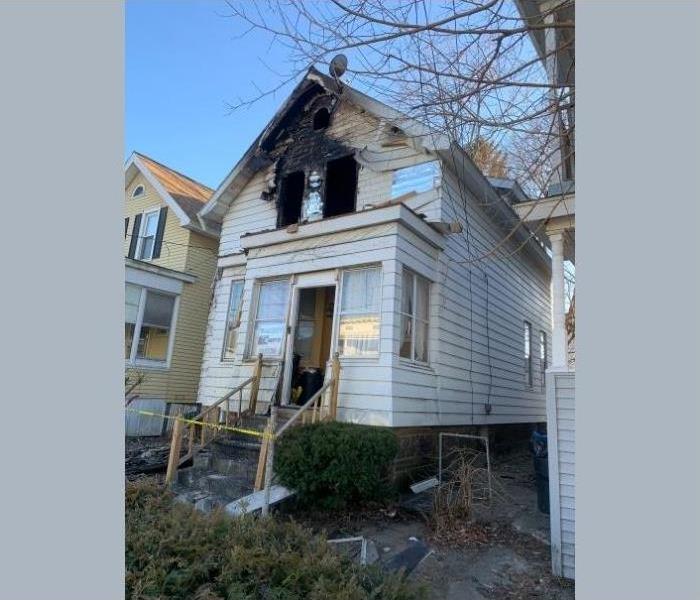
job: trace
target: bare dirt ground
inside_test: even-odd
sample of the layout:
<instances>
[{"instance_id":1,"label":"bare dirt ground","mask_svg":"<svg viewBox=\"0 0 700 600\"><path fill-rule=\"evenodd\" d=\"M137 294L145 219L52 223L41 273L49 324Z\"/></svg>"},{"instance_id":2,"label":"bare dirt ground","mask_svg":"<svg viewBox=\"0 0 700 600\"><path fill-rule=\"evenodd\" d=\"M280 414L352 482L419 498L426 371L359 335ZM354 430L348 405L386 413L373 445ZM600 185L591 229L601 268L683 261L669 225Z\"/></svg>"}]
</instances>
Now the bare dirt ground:
<instances>
[{"instance_id":1,"label":"bare dirt ground","mask_svg":"<svg viewBox=\"0 0 700 600\"><path fill-rule=\"evenodd\" d=\"M445 600L512 600L574 600L574 583L552 576L549 540L549 517L537 510L535 482L531 458L527 451L519 451L494 459L493 472L505 495L491 507L481 507L475 516L475 522L456 528L447 541L436 539L419 507L429 508L431 492L423 492L424 502L416 502L416 498L409 498L414 509L406 509L401 501L396 509L356 512L338 516L295 514L294 518L317 531L325 530L329 538L365 536L376 549L380 562L386 562L413 543L408 539L416 538L428 546L429 553L408 576L427 587L431 598Z\"/></svg>"}]
</instances>

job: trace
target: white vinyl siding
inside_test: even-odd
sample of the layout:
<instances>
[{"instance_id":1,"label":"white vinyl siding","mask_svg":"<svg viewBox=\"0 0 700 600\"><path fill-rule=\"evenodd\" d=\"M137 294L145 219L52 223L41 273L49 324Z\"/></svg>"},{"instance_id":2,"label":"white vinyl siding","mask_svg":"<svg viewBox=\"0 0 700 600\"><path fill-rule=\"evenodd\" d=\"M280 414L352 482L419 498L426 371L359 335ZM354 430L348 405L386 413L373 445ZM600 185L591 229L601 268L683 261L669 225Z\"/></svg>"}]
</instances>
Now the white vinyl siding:
<instances>
[{"instance_id":1,"label":"white vinyl siding","mask_svg":"<svg viewBox=\"0 0 700 600\"><path fill-rule=\"evenodd\" d=\"M555 575L575 579L575 372L549 372L547 376L547 416L550 501L550 525L552 545L552 565Z\"/></svg>"},{"instance_id":2,"label":"white vinyl siding","mask_svg":"<svg viewBox=\"0 0 700 600\"><path fill-rule=\"evenodd\" d=\"M383 148L375 125L369 138L362 137L362 123L370 117L356 114L341 102L327 133L348 136L343 142L356 146L361 167L358 182L358 212L338 218L363 223L350 230L287 239L283 242L253 247L239 257L220 259L225 272L216 286L211 312L199 396L201 402L210 404L251 375L254 365L242 341L253 336L256 281L334 270L338 275L337 313L342 301L342 270L381 264L378 355L370 357L342 357L338 416L342 420L398 427L543 422L546 417L544 393L540 385L527 386L523 372L523 321L530 321L533 332L550 333L550 273L545 261L515 239L502 242L509 231L488 214L482 190L470 191L465 181L457 181L451 161L432 155L442 161L439 187L411 197L404 203L429 221L460 222L463 232L442 236L438 245L428 241L413 222L372 223L364 206L378 206L391 198L394 169L425 162L427 157L410 148ZM241 234L276 228L275 203L263 199L264 173L260 172L239 192L224 217L219 256L227 256L241 248ZM427 363L401 358L402 277L407 269L428 281L428 319ZM245 276L236 354L232 364L221 364L231 279ZM277 365L272 359L264 364L261 398L264 403L276 386Z\"/></svg>"}]
</instances>

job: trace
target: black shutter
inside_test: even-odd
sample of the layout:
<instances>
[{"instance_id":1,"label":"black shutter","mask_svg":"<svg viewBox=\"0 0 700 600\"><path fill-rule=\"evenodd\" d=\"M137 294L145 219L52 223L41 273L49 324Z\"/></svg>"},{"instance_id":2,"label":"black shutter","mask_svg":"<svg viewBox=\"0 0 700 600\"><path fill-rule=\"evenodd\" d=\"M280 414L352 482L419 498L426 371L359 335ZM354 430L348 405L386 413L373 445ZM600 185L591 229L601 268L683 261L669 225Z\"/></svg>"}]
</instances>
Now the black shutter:
<instances>
[{"instance_id":1,"label":"black shutter","mask_svg":"<svg viewBox=\"0 0 700 600\"><path fill-rule=\"evenodd\" d=\"M134 218L131 237L128 254L128 258L134 258L135 256L140 228L141 214L137 214Z\"/></svg>"},{"instance_id":2,"label":"black shutter","mask_svg":"<svg viewBox=\"0 0 700 600\"><path fill-rule=\"evenodd\" d=\"M159 258L160 256L167 213L168 210L167 207L162 207L160 211L156 235L154 245L153 251L152 258Z\"/></svg>"},{"instance_id":3,"label":"black shutter","mask_svg":"<svg viewBox=\"0 0 700 600\"><path fill-rule=\"evenodd\" d=\"M128 232L129 216L124 219L125 226L125 230L124 235L126 239Z\"/></svg>"}]
</instances>

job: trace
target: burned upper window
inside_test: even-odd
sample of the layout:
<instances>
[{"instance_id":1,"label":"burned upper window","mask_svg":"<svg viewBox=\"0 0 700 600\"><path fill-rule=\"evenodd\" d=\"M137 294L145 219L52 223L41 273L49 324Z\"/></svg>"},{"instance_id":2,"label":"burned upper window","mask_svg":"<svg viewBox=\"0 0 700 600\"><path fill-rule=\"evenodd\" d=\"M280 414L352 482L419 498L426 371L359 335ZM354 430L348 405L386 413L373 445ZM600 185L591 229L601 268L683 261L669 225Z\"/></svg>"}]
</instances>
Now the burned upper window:
<instances>
[{"instance_id":1,"label":"burned upper window","mask_svg":"<svg viewBox=\"0 0 700 600\"><path fill-rule=\"evenodd\" d=\"M278 227L313 221L354 212L357 189L358 166L354 158L355 149L341 133L331 134L330 119L338 105L339 97L316 84L311 84L308 88L301 91L287 109L261 141L259 147L264 159L275 165L273 170L267 173L262 197L269 200L276 199L278 214Z\"/></svg>"},{"instance_id":2,"label":"burned upper window","mask_svg":"<svg viewBox=\"0 0 700 600\"><path fill-rule=\"evenodd\" d=\"M313 129L317 131L325 129L329 126L330 120L330 113L328 109L324 107L322 107L315 112L313 118Z\"/></svg>"},{"instance_id":3,"label":"burned upper window","mask_svg":"<svg viewBox=\"0 0 700 600\"><path fill-rule=\"evenodd\" d=\"M326 166L326 174L323 217L330 217L355 212L358 172L358 166L353 156L347 156L335 160L329 161Z\"/></svg>"},{"instance_id":4,"label":"burned upper window","mask_svg":"<svg viewBox=\"0 0 700 600\"><path fill-rule=\"evenodd\" d=\"M300 171L296 171L288 174L282 179L279 195L279 226L283 227L300 221L302 210L302 204L304 195L305 179L304 173Z\"/></svg>"}]
</instances>

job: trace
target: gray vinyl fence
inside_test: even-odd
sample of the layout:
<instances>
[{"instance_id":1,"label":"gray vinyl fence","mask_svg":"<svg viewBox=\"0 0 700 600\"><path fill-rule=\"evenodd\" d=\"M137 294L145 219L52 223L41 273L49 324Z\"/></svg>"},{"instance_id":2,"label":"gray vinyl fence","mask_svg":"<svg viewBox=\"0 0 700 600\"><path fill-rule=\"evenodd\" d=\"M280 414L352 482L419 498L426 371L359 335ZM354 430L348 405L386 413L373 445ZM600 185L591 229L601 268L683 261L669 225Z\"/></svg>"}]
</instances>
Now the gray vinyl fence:
<instances>
[{"instance_id":1,"label":"gray vinyl fence","mask_svg":"<svg viewBox=\"0 0 700 600\"><path fill-rule=\"evenodd\" d=\"M158 436L163 433L164 425L166 420L162 417L154 417L127 410L125 414L126 421L125 426L125 430L126 436ZM165 400L159 399L142 399L140 398L135 400L129 405L128 409L141 410L151 412L161 415L166 413L166 404Z\"/></svg>"},{"instance_id":2,"label":"gray vinyl fence","mask_svg":"<svg viewBox=\"0 0 700 600\"><path fill-rule=\"evenodd\" d=\"M166 434L172 430L173 420L160 416L145 415L133 411L144 411L167 416L187 415L192 412L197 412L197 404L191 404L169 403L161 399L140 398L133 401L128 408L134 410L127 410L125 414L125 433L126 437L145 436L158 436Z\"/></svg>"}]
</instances>

